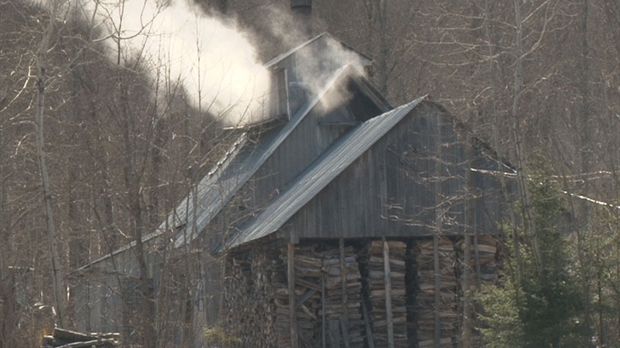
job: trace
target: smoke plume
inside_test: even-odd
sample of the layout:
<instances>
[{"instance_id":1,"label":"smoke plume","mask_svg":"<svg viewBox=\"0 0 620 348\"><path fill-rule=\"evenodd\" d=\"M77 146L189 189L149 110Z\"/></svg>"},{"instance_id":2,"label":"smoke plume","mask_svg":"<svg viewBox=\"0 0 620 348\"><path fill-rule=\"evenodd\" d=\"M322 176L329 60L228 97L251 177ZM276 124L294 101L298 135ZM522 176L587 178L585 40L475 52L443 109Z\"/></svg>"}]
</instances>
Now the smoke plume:
<instances>
[{"instance_id":1,"label":"smoke plume","mask_svg":"<svg viewBox=\"0 0 620 348\"><path fill-rule=\"evenodd\" d=\"M349 72L359 76L365 75L364 62L360 55L344 47L341 43L327 34L327 38L320 45L316 45L311 49L302 49L297 52L296 61L296 71L298 83L302 84L304 89L311 94L316 95L325 87L325 83L330 80L337 71L346 66L350 67ZM298 24L295 16L291 15L290 11L283 11L276 8L270 8L265 16L270 18L266 25L270 34L287 49L294 47L310 39ZM350 100L349 92L340 89L336 94L331 94L329 99L325 98L321 101L322 107L327 110L338 106ZM315 25L324 26L319 24L315 17Z\"/></svg>"},{"instance_id":2,"label":"smoke plume","mask_svg":"<svg viewBox=\"0 0 620 348\"><path fill-rule=\"evenodd\" d=\"M204 112L208 112L217 117L226 125L233 126L258 121L265 116L270 82L268 71L258 62L256 49L252 46L247 36L239 30L235 24L208 16L191 0L128 0L122 1L74 0L75 9L96 28L102 28L99 40L107 46L111 60L126 64L139 60L151 75L153 82L158 84L158 90L170 90L180 84L183 88L192 106Z\"/></svg>"}]
</instances>

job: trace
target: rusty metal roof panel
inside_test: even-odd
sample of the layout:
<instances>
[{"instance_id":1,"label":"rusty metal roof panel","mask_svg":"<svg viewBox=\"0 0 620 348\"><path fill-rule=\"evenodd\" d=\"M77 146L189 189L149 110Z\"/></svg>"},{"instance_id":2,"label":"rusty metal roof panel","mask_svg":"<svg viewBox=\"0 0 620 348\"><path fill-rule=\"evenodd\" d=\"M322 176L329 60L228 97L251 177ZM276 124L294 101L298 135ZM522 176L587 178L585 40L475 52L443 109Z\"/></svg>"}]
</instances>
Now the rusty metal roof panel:
<instances>
[{"instance_id":1,"label":"rusty metal roof panel","mask_svg":"<svg viewBox=\"0 0 620 348\"><path fill-rule=\"evenodd\" d=\"M336 143L318 159L293 183L261 213L254 219L250 221L232 241L226 247L231 248L266 236L276 231L281 227L298 211L382 137L422 101L426 97L422 97L400 107L364 122Z\"/></svg>"}]
</instances>

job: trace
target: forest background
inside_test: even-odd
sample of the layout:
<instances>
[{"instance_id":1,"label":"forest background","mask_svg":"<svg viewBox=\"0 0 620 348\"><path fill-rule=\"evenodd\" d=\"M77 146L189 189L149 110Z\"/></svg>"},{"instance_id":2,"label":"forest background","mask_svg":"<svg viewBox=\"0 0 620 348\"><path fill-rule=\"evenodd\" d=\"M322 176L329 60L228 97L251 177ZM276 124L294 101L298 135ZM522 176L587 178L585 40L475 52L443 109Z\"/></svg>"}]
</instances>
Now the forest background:
<instances>
[{"instance_id":1,"label":"forest background","mask_svg":"<svg viewBox=\"0 0 620 348\"><path fill-rule=\"evenodd\" d=\"M620 0L516 0L512 1L372 0L312 1L314 34L326 31L374 59L372 80L394 106L427 94L440 103L517 169L516 176L521 197L505 223L505 264L501 287L477 298L487 309L476 322L485 332L489 347L589 346L616 347L620 338L620 240L618 220L620 198ZM99 2L0 0L0 347L34 346L38 340L37 321L44 306L55 305L62 326L72 328L71 271L153 230L188 191L197 176L208 171L230 144L219 109L213 102L194 102L179 77L150 65L144 49L124 56L124 42L130 40L118 26L102 30L100 17L82 15ZM290 33L295 21L288 15L290 2L282 0L199 0L187 3L238 32L256 49L256 61L263 62L299 43L300 38ZM165 8L176 1L151 1Z\"/></svg>"}]
</instances>

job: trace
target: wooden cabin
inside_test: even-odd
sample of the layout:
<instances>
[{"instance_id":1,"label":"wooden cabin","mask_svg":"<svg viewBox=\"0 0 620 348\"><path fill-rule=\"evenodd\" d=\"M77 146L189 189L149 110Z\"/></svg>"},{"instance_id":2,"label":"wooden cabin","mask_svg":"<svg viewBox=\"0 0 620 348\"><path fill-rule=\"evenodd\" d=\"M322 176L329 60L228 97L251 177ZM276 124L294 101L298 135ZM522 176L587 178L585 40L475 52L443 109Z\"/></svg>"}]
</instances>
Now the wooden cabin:
<instances>
[{"instance_id":1,"label":"wooden cabin","mask_svg":"<svg viewBox=\"0 0 620 348\"><path fill-rule=\"evenodd\" d=\"M204 329L218 330L228 336L232 347L455 347L462 321L460 297L466 285L473 289L496 281L497 236L503 213L499 180L491 173L506 165L497 161L488 147L473 136L441 106L424 96L394 109L372 85L365 74L372 61L325 33L266 63L273 73L272 117L264 122L235 130L238 139L217 165L197 184L157 230L142 239L147 249L148 278L152 281L153 296L173 299L186 311L176 332L167 332L172 342L192 331L200 345L210 338L202 334ZM136 307L140 274L132 243L76 271L76 305L83 331L119 331L130 341L132 309ZM171 301L155 301L154 315L166 316ZM173 323L156 329L175 331ZM466 283L462 276L466 269L471 274ZM192 330L177 332L183 324ZM463 263L465 251L469 265Z\"/></svg>"}]
</instances>

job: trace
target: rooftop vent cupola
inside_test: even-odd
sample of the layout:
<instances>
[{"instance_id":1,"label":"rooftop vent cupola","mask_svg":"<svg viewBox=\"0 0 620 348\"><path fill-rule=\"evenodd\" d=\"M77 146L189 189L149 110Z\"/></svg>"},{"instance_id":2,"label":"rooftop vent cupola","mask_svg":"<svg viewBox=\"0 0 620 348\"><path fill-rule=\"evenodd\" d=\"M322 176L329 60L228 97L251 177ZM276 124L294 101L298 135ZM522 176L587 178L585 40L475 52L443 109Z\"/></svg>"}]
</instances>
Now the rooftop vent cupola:
<instances>
[{"instance_id":1,"label":"rooftop vent cupola","mask_svg":"<svg viewBox=\"0 0 620 348\"><path fill-rule=\"evenodd\" d=\"M290 6L292 13L300 27L301 32L306 39L312 37L312 0L290 0Z\"/></svg>"}]
</instances>

